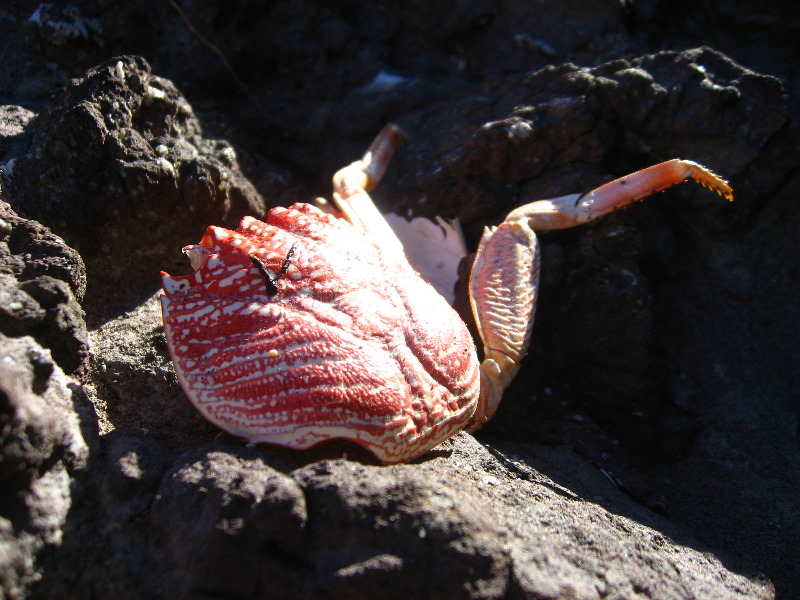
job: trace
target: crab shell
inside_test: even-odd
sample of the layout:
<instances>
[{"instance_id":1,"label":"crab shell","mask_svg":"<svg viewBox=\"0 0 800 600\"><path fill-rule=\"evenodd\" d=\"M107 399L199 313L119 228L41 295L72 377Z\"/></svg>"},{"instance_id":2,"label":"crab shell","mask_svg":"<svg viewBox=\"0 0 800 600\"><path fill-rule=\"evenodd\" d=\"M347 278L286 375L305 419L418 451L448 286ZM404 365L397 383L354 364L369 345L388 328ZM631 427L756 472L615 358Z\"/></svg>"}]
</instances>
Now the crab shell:
<instances>
[{"instance_id":1,"label":"crab shell","mask_svg":"<svg viewBox=\"0 0 800 600\"><path fill-rule=\"evenodd\" d=\"M442 297L416 274L405 260L381 251L369 236L347 222L304 203L271 210L265 223L246 216L236 231L210 226L199 245L184 248L196 270L192 275L172 277L162 272L164 294L161 299L166 338L180 384L198 412L221 429L253 443L266 442L302 450L331 438L345 438L369 449L384 463L404 462L417 457L464 428L474 413L479 394L479 362L468 328ZM268 291L267 278L278 287Z\"/></svg>"}]
</instances>

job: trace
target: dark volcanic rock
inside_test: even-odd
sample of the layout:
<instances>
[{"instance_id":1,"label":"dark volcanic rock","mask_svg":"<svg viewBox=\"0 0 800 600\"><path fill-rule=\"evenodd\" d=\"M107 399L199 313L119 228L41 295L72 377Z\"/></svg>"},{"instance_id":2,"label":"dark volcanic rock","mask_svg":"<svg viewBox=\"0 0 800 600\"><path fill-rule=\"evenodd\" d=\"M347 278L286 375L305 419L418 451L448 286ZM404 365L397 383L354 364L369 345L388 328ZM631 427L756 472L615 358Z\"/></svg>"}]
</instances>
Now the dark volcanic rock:
<instances>
[{"instance_id":1,"label":"dark volcanic rock","mask_svg":"<svg viewBox=\"0 0 800 600\"><path fill-rule=\"evenodd\" d=\"M179 442L207 440L219 431L199 415L179 386L164 337L159 294L155 294L133 310L126 312L90 333L92 349L92 379L103 402L98 408L99 418L104 430L126 427L156 433Z\"/></svg>"},{"instance_id":2,"label":"dark volcanic rock","mask_svg":"<svg viewBox=\"0 0 800 600\"><path fill-rule=\"evenodd\" d=\"M179 457L155 484L164 464L152 458L154 446L127 434L111 436L109 472L103 483L104 507L114 524L111 569L105 578L85 583L88 595L139 598L156 596L174 598L223 597L250 598L435 598L558 598L645 597L680 600L687 598L740 599L771 598L771 587L728 572L718 560L689 546L697 543L682 535L679 545L667 535L681 535L670 524L625 498L601 472L586 465L567 450L528 446L499 447L490 453L467 434L457 435L434 459L416 465L368 466L344 459L322 460L295 469L274 450L217 444L201 447ZM541 471L557 472L558 483Z\"/></svg>"},{"instance_id":3,"label":"dark volcanic rock","mask_svg":"<svg viewBox=\"0 0 800 600\"><path fill-rule=\"evenodd\" d=\"M306 551L306 501L301 489L292 479L270 468L257 451L202 448L180 459L165 476L152 507L151 522L154 543L151 550L158 561L166 596L176 598L191 598L199 594L258 598L268 589L274 597L299 597L303 586L302 565L313 564Z\"/></svg>"},{"instance_id":4,"label":"dark volcanic rock","mask_svg":"<svg viewBox=\"0 0 800 600\"><path fill-rule=\"evenodd\" d=\"M800 22L795 4L624 2L611 1L336 3L114 3L79 0L66 4L19 0L0 10L0 185L13 210L0 216L0 330L8 356L0 362L3 414L0 424L0 555L3 597L126 598L770 598L798 597L800 517L799 370L800 177L796 107L798 84L792 45ZM476 437L460 434L414 464L379 468L366 452L336 441L305 452L243 445L202 422L178 387L163 338L155 295L159 270L181 272L180 247L197 241L209 224L232 226L245 213L261 216L268 202L288 203L330 193L330 174L359 156L378 128L391 119L411 133L375 195L382 207L413 214L459 216L472 248L483 229L523 202L592 189L616 176L677 156L697 160L730 179L737 199L731 204L689 183L581 229L542 234L543 274L533 345L493 422ZM84 397L53 363L82 377L100 418L102 437L93 434L94 415L76 416ZM90 361L80 312L86 286L80 259L44 227L64 236L87 263Z\"/></svg>"},{"instance_id":5,"label":"dark volcanic rock","mask_svg":"<svg viewBox=\"0 0 800 600\"><path fill-rule=\"evenodd\" d=\"M5 202L0 201L0 333L13 337L31 335L43 346L50 350L54 359L62 369L69 373L83 372L88 358L88 339L81 302L85 293L86 279L84 264L77 252L39 223L19 217Z\"/></svg>"},{"instance_id":6,"label":"dark volcanic rock","mask_svg":"<svg viewBox=\"0 0 800 600\"><path fill-rule=\"evenodd\" d=\"M30 586L39 579L39 555L45 550L60 546L63 540L63 532L73 500L73 493L88 467L89 449L83 435L93 436L94 420L88 401L79 384L65 375L45 351L30 336L13 339L0 335L0 485L0 595L4 598L26 598Z\"/></svg>"},{"instance_id":7,"label":"dark volcanic rock","mask_svg":"<svg viewBox=\"0 0 800 600\"><path fill-rule=\"evenodd\" d=\"M264 213L264 201L239 171L235 150L226 142L204 138L201 125L189 104L170 81L151 75L149 64L140 57L119 57L92 69L84 79L74 81L30 124L34 135L28 152L15 161L13 183L16 207L28 216L45 221L82 252L91 272L93 285L122 297L143 281L155 282L153 274L189 240L199 237L210 222L234 227L243 215Z\"/></svg>"}]
</instances>

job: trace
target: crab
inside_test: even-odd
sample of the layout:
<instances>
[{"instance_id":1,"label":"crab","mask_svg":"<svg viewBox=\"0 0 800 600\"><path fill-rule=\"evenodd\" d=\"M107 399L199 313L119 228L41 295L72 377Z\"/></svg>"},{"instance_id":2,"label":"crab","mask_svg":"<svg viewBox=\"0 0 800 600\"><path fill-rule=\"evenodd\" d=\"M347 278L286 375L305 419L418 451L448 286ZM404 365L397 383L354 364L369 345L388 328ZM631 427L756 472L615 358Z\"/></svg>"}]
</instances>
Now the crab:
<instances>
[{"instance_id":1,"label":"crab","mask_svg":"<svg viewBox=\"0 0 800 600\"><path fill-rule=\"evenodd\" d=\"M480 361L468 328L441 293L425 280L424 267L411 264L398 238L368 196L378 183L404 134L392 123L383 128L362 159L338 171L332 180L338 213L302 203L270 210L265 222L245 216L236 231L210 226L199 243L182 248L195 272L174 277L162 272L162 309L165 333L178 381L195 408L216 426L246 441L305 449L325 440L344 438L367 448L384 464L407 462L420 456L463 429L475 430L493 417L504 391L518 371L530 341L539 279L539 246L534 231L578 226L690 178L731 200L733 195L727 183L697 163L675 158L607 183L591 192L538 201L513 210L499 225L485 229L472 267L469 284L470 300L484 352Z\"/></svg>"}]
</instances>

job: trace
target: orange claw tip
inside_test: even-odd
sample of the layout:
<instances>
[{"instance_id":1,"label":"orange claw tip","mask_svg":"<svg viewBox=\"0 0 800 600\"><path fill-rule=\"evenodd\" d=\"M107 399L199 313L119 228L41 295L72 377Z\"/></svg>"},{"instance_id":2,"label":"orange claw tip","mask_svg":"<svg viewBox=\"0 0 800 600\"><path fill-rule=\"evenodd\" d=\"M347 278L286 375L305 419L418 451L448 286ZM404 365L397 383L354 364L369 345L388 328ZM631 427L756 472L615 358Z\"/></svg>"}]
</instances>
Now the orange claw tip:
<instances>
[{"instance_id":1,"label":"orange claw tip","mask_svg":"<svg viewBox=\"0 0 800 600\"><path fill-rule=\"evenodd\" d=\"M685 160L682 162L690 169L689 176L703 186L715 192L730 201L734 199L732 190L728 182L717 175L709 169L693 161Z\"/></svg>"}]
</instances>

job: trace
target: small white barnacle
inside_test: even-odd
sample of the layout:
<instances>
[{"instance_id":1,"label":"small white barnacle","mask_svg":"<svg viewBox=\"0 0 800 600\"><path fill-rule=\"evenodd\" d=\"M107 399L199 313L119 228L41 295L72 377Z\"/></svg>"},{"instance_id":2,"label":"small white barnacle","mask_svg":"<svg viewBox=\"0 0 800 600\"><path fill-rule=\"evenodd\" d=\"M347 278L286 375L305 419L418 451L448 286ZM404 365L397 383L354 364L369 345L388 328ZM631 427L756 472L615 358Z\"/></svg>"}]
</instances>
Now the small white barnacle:
<instances>
[{"instance_id":1,"label":"small white barnacle","mask_svg":"<svg viewBox=\"0 0 800 600\"><path fill-rule=\"evenodd\" d=\"M152 85L148 85L145 94L144 98L145 102L151 102L155 100L162 100L167 96L165 91L155 87Z\"/></svg>"},{"instance_id":2,"label":"small white barnacle","mask_svg":"<svg viewBox=\"0 0 800 600\"><path fill-rule=\"evenodd\" d=\"M175 174L175 170L171 162L162 156L160 156L156 161L160 168L165 172L172 175L174 178Z\"/></svg>"},{"instance_id":3,"label":"small white barnacle","mask_svg":"<svg viewBox=\"0 0 800 600\"><path fill-rule=\"evenodd\" d=\"M235 150L231 146L227 146L221 150L221 157L225 160L230 164L234 164L237 158Z\"/></svg>"}]
</instances>

